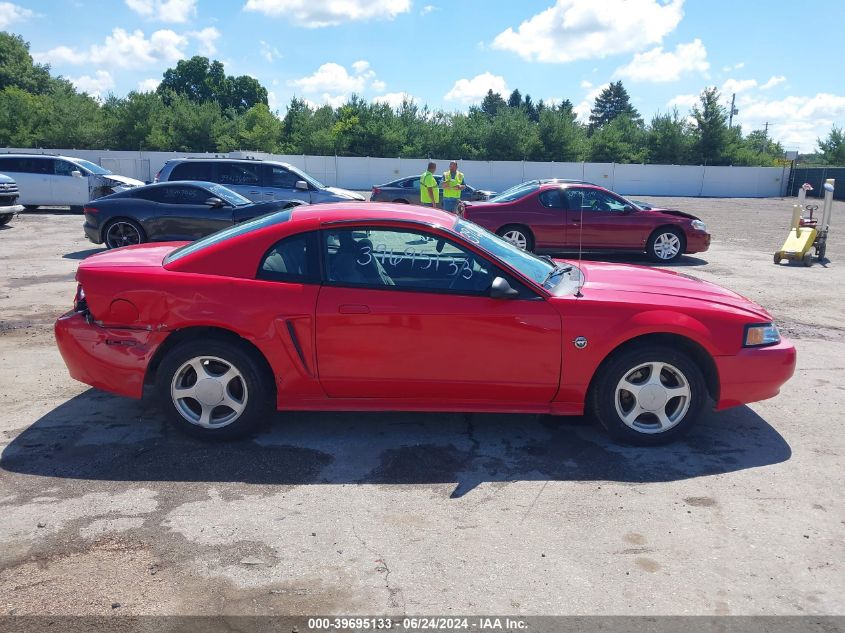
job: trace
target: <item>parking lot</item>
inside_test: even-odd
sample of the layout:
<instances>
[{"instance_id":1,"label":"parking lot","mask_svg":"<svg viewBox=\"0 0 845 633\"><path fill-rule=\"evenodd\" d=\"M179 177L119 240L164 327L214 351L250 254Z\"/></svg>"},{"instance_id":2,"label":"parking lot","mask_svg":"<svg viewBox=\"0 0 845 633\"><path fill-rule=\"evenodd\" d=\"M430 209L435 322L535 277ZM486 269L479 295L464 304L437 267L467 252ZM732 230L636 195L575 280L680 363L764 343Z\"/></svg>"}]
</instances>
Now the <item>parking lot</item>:
<instances>
[{"instance_id":1,"label":"parking lot","mask_svg":"<svg viewBox=\"0 0 845 633\"><path fill-rule=\"evenodd\" d=\"M845 412L845 203L835 203L827 264L774 266L772 256L786 237L793 199L642 199L700 215L714 236L710 251L683 259L671 269L726 286L767 307L799 350L797 373L776 399L709 415L684 441L659 448L618 447L585 419L524 415L279 413L266 431L250 441L207 445L172 432L153 405L104 394L70 379L53 341L52 323L72 305L78 261L98 250L82 236L82 216L56 211L27 212L0 230L0 378L0 614L453 614L845 614L845 504ZM647 265L645 258L612 258Z\"/></svg>"}]
</instances>

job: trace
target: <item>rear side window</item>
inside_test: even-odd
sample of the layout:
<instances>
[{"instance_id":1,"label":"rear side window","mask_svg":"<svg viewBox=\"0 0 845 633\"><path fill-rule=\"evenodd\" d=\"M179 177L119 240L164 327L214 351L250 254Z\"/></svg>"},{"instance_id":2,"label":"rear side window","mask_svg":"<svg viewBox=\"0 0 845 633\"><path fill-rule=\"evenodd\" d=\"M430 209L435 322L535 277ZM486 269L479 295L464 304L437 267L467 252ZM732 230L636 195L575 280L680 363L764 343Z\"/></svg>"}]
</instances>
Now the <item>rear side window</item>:
<instances>
[{"instance_id":1,"label":"rear side window","mask_svg":"<svg viewBox=\"0 0 845 633\"><path fill-rule=\"evenodd\" d=\"M175 180L214 181L213 165L207 162L184 162L175 166L172 171L169 180Z\"/></svg>"},{"instance_id":2,"label":"rear side window","mask_svg":"<svg viewBox=\"0 0 845 633\"><path fill-rule=\"evenodd\" d=\"M263 258L257 274L258 279L273 281L304 283L319 283L320 278L319 269L318 241L316 232L310 232L287 237L273 246Z\"/></svg>"},{"instance_id":3,"label":"rear side window","mask_svg":"<svg viewBox=\"0 0 845 633\"><path fill-rule=\"evenodd\" d=\"M539 195L539 199L542 205L549 208L557 208L566 209L566 202L560 189L550 189L545 191L544 191Z\"/></svg>"},{"instance_id":4,"label":"rear side window","mask_svg":"<svg viewBox=\"0 0 845 633\"><path fill-rule=\"evenodd\" d=\"M224 185L259 185L261 180L259 170L261 165L252 165L236 163L221 162L217 164L218 172L217 182Z\"/></svg>"},{"instance_id":5,"label":"rear side window","mask_svg":"<svg viewBox=\"0 0 845 633\"><path fill-rule=\"evenodd\" d=\"M26 171L23 167L24 159L13 157L0 157L0 171L7 172L14 172L23 173Z\"/></svg>"}]
</instances>

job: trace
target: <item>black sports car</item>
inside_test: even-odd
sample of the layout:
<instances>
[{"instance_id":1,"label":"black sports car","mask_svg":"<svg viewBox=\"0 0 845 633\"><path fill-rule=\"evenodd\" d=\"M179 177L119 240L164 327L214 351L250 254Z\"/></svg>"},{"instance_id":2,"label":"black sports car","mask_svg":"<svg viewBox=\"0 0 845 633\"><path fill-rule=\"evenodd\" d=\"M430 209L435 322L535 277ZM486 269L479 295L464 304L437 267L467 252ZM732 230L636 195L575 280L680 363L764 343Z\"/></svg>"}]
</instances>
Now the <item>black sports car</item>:
<instances>
[{"instance_id":1,"label":"black sports car","mask_svg":"<svg viewBox=\"0 0 845 633\"><path fill-rule=\"evenodd\" d=\"M272 200L256 203L225 187L215 183L192 181L175 181L158 183L134 188L97 199L84 206L85 223L83 228L87 237L95 244L105 243L107 249L153 241L171 241L194 240L235 224L263 215L306 203L299 200Z\"/></svg>"}]
</instances>

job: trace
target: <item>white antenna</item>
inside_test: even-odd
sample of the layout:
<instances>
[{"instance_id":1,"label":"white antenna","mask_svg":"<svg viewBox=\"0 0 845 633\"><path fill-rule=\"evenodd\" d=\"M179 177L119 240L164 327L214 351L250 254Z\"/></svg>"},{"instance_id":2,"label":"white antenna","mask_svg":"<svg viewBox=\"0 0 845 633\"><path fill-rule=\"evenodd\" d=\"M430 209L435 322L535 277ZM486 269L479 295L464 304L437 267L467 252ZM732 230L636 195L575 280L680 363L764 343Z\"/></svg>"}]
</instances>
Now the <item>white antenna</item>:
<instances>
[{"instance_id":1,"label":"white antenna","mask_svg":"<svg viewBox=\"0 0 845 633\"><path fill-rule=\"evenodd\" d=\"M578 267L580 274L581 272L582 285L577 288L576 296L581 296L581 287L583 286L584 276L581 268L582 250L583 226L584 195L581 193L580 215L579 224L579 239L578 262Z\"/></svg>"}]
</instances>

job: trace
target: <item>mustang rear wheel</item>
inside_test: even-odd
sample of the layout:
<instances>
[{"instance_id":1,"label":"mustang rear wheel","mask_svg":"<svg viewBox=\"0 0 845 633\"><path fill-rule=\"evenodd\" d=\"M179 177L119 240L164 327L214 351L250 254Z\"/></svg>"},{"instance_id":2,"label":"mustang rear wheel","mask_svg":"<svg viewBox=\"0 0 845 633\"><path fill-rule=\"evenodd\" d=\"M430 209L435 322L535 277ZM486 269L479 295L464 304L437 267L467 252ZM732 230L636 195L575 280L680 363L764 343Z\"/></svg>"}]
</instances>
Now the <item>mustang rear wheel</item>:
<instances>
[{"instance_id":1,"label":"mustang rear wheel","mask_svg":"<svg viewBox=\"0 0 845 633\"><path fill-rule=\"evenodd\" d=\"M110 222L104 232L104 240L106 247L110 249L125 246L140 244L146 241L146 237L144 232L140 225L131 220L125 219L120 219Z\"/></svg>"},{"instance_id":2,"label":"mustang rear wheel","mask_svg":"<svg viewBox=\"0 0 845 633\"><path fill-rule=\"evenodd\" d=\"M677 229L669 227L665 227L655 231L650 237L647 244L647 254L652 260L660 262L672 262L678 259L682 256L685 249L685 239L682 233Z\"/></svg>"},{"instance_id":3,"label":"mustang rear wheel","mask_svg":"<svg viewBox=\"0 0 845 633\"><path fill-rule=\"evenodd\" d=\"M238 345L226 341L205 340L184 342L169 352L159 367L156 378L157 395L170 420L182 431L205 439L231 439L250 433L270 414L272 402L272 389L261 367L250 352Z\"/></svg>"},{"instance_id":4,"label":"mustang rear wheel","mask_svg":"<svg viewBox=\"0 0 845 633\"><path fill-rule=\"evenodd\" d=\"M694 361L684 353L669 347L655 345L632 348L618 353L602 366L594 384L591 394L592 409L602 426L615 438L626 443L644 445L658 444L673 440L689 430L701 413L708 399L708 393L702 372Z\"/></svg>"}]
</instances>

